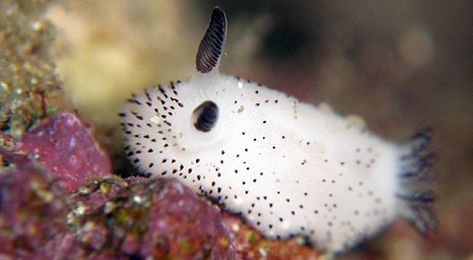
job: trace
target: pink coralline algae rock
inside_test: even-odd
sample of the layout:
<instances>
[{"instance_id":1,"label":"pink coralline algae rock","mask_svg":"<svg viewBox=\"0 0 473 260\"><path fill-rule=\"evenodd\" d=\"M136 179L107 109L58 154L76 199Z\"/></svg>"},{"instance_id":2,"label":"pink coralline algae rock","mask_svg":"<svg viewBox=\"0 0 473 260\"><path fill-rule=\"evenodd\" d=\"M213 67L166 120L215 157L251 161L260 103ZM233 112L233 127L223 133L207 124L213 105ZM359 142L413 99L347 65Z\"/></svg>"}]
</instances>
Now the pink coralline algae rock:
<instances>
[{"instance_id":1,"label":"pink coralline algae rock","mask_svg":"<svg viewBox=\"0 0 473 260\"><path fill-rule=\"evenodd\" d=\"M0 149L0 156L3 165L0 169L0 259L153 259L235 259L235 251L218 209L206 200L197 196L190 190L175 180L153 179L134 177L125 179L115 176L108 176L90 180L71 194L65 190L62 182L45 171L43 167L27 156Z\"/></svg>"},{"instance_id":2,"label":"pink coralline algae rock","mask_svg":"<svg viewBox=\"0 0 473 260\"><path fill-rule=\"evenodd\" d=\"M72 210L68 216L68 222L78 235L78 239L93 252L114 252L116 256L133 256L141 258L153 257L157 259L235 259L234 247L224 226L218 209L175 180L159 179L149 179L137 177L131 177L124 180L117 177L110 177L91 182L86 186L80 188L73 198Z\"/></svg>"},{"instance_id":3,"label":"pink coralline algae rock","mask_svg":"<svg viewBox=\"0 0 473 260\"><path fill-rule=\"evenodd\" d=\"M65 196L65 191L59 182L55 181L44 169L37 164L31 161L27 156L14 154L0 149L0 157L4 166L0 168L0 259L10 259L5 257L30 259L46 246L47 247L54 238L66 233L68 229L64 219L68 202Z\"/></svg>"},{"instance_id":4,"label":"pink coralline algae rock","mask_svg":"<svg viewBox=\"0 0 473 260\"><path fill-rule=\"evenodd\" d=\"M11 152L0 148L0 158L3 165L0 169L0 259L84 259L93 256L99 256L103 259L115 259L106 252L94 255L90 255L88 248L82 245L75 234L70 229L66 219L71 201L70 194L64 189L63 182L59 181L46 171L43 167L26 155Z\"/></svg>"},{"instance_id":5,"label":"pink coralline algae rock","mask_svg":"<svg viewBox=\"0 0 473 260\"><path fill-rule=\"evenodd\" d=\"M87 126L73 112L63 112L45 121L31 131L25 133L19 145L18 150L31 154L51 173L56 177L63 181L67 190L72 191L82 184L86 178L99 177L111 173L112 169L111 162L108 156L98 145Z\"/></svg>"}]
</instances>

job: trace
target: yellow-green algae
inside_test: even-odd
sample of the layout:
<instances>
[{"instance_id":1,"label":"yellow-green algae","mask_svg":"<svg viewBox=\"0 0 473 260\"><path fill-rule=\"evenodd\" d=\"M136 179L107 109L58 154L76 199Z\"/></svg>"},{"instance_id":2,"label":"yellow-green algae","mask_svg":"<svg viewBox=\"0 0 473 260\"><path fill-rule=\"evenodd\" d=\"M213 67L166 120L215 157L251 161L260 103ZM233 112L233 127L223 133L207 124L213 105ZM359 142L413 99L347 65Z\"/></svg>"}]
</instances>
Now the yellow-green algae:
<instances>
[{"instance_id":1,"label":"yellow-green algae","mask_svg":"<svg viewBox=\"0 0 473 260\"><path fill-rule=\"evenodd\" d=\"M7 130L15 136L19 136L29 127L35 124L39 120L48 116L56 110L56 106L51 105L52 101L60 96L60 86L58 78L55 72L55 66L51 58L51 48L55 35L55 30L51 23L42 17L48 6L55 2L55 0L0 0L0 106L0 126L2 130Z\"/></svg>"}]
</instances>

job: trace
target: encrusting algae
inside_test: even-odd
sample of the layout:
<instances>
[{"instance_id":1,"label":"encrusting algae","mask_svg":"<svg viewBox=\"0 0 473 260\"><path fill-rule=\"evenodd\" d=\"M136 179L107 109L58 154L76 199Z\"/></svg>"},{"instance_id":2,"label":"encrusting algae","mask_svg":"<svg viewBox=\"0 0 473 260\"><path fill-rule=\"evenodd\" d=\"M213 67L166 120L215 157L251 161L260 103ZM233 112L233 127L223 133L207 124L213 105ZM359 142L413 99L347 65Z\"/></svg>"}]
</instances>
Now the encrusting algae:
<instances>
[{"instance_id":1,"label":"encrusting algae","mask_svg":"<svg viewBox=\"0 0 473 260\"><path fill-rule=\"evenodd\" d=\"M55 30L51 23L44 19L42 15L48 6L57 1L51 0L34 0L30 1L2 0L0 4L0 52L0 129L6 131L15 136L19 136L26 130L37 123L40 119L45 118L57 110L57 106L51 105L54 100L60 98L60 85L51 56L51 48L55 35Z\"/></svg>"}]
</instances>

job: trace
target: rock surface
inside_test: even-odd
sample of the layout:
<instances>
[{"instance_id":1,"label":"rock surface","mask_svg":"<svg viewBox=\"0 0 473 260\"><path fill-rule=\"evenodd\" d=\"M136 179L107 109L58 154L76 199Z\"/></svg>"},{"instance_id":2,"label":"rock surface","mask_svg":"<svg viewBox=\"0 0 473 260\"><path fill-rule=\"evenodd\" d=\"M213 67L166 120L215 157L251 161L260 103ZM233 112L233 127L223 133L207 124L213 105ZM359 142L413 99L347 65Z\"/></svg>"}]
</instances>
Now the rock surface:
<instances>
[{"instance_id":1,"label":"rock surface","mask_svg":"<svg viewBox=\"0 0 473 260\"><path fill-rule=\"evenodd\" d=\"M138 256L142 257L153 256L159 259L166 258L173 259L178 258L191 259L231 259L235 258L235 252L228 233L223 225L219 210L204 199L198 197L191 191L175 180L157 179L150 179L135 177L124 179L116 177L108 177L94 181L83 187L73 196L72 211L67 215L68 222L77 235L77 239L89 248L97 252L108 252L124 256Z\"/></svg>"},{"instance_id":2,"label":"rock surface","mask_svg":"<svg viewBox=\"0 0 473 260\"><path fill-rule=\"evenodd\" d=\"M122 179L113 175L90 181L76 192L71 194L62 186L63 182L57 180L25 155L16 155L1 149L0 154L4 163L10 166L0 169L0 257L25 258L35 259L70 258L128 259L132 257L146 258L151 256L155 258L208 259L235 259L235 250L228 233L223 225L219 210L204 199L197 197L193 192L174 180L135 178Z\"/></svg>"},{"instance_id":3,"label":"rock surface","mask_svg":"<svg viewBox=\"0 0 473 260\"><path fill-rule=\"evenodd\" d=\"M112 172L112 168L110 160L108 156L98 145L94 139L89 128L79 119L75 113L69 112L62 112L43 122L31 131L24 134L19 145L18 150L30 154L48 170L54 176L64 181L67 191L73 191L88 178L103 176Z\"/></svg>"},{"instance_id":4,"label":"rock surface","mask_svg":"<svg viewBox=\"0 0 473 260\"><path fill-rule=\"evenodd\" d=\"M31 161L27 156L21 155L15 155L4 150L0 150L0 154L3 164L9 166L0 168L0 259L3 256L9 256L13 258L30 258L36 255L46 247L50 247L53 240L63 234L68 232L66 224L60 216L65 216L68 201L65 191L60 183L56 181L43 169L37 164Z\"/></svg>"},{"instance_id":5,"label":"rock surface","mask_svg":"<svg viewBox=\"0 0 473 260\"><path fill-rule=\"evenodd\" d=\"M222 212L224 224L230 232L232 241L234 244L238 259L314 259L318 259L320 254L316 251L304 245L304 240L301 238L294 238L287 240L270 240L265 238L256 230L243 223L241 218L226 212Z\"/></svg>"}]
</instances>

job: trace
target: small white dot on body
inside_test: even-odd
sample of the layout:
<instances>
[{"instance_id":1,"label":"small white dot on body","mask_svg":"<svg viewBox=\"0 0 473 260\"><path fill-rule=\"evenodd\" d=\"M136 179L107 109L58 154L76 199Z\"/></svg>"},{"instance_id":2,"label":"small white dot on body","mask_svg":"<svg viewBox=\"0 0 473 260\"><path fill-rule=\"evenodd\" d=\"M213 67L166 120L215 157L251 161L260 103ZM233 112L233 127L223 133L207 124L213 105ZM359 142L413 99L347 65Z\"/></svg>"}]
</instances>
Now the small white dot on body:
<instances>
[{"instance_id":1,"label":"small white dot on body","mask_svg":"<svg viewBox=\"0 0 473 260\"><path fill-rule=\"evenodd\" d=\"M150 121L156 124L158 124L162 121L161 120L158 116L152 116L154 117L150 118Z\"/></svg>"}]
</instances>

